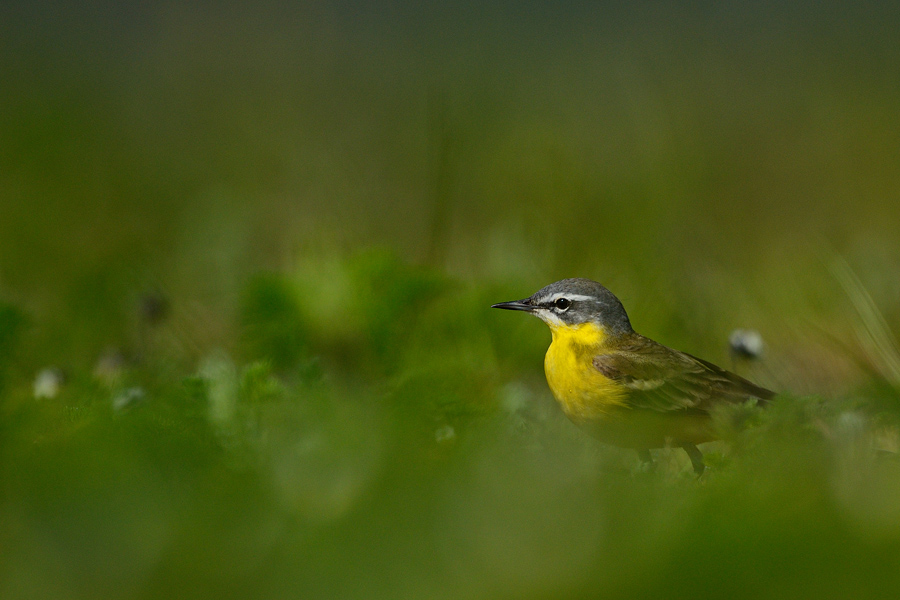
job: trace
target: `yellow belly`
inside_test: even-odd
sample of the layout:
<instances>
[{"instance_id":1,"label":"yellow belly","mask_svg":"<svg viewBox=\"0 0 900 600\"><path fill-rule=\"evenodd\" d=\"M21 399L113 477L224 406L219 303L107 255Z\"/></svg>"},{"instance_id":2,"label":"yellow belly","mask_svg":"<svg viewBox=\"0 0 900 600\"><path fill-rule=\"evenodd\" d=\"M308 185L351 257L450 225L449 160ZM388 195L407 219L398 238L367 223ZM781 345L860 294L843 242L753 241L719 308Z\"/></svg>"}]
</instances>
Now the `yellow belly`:
<instances>
[{"instance_id":1,"label":"yellow belly","mask_svg":"<svg viewBox=\"0 0 900 600\"><path fill-rule=\"evenodd\" d=\"M624 406L625 391L621 386L600 374L592 365L593 357L604 352L606 335L600 327L590 322L574 327L560 326L552 327L553 341L545 356L545 373L550 389L569 418L580 425L590 425Z\"/></svg>"}]
</instances>

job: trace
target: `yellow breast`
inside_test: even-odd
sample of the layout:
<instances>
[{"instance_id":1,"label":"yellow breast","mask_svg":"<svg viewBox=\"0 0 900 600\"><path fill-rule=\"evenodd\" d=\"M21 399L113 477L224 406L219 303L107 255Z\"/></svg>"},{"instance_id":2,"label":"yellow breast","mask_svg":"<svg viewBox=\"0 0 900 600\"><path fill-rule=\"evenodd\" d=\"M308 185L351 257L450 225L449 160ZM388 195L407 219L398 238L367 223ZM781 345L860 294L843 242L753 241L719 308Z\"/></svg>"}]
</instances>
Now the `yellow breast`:
<instances>
[{"instance_id":1,"label":"yellow breast","mask_svg":"<svg viewBox=\"0 0 900 600\"><path fill-rule=\"evenodd\" d=\"M552 342L545 356L545 372L549 387L567 415L576 423L588 424L601 418L617 407L624 406L625 391L620 385L603 376L592 366L593 357L603 353L607 348L607 334L601 327L593 323L585 323L577 326L559 325L551 326Z\"/></svg>"}]
</instances>

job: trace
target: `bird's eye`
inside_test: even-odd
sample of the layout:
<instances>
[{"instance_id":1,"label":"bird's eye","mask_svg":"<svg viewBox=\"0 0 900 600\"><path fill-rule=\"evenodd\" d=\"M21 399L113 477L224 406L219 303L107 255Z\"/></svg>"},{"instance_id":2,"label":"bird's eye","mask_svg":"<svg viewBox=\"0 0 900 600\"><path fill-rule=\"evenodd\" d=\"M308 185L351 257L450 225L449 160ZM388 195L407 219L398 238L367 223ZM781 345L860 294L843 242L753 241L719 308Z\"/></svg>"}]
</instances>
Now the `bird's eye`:
<instances>
[{"instance_id":1,"label":"bird's eye","mask_svg":"<svg viewBox=\"0 0 900 600\"><path fill-rule=\"evenodd\" d=\"M566 298L559 298L554 302L554 306L558 309L562 311L567 310L570 306L570 301Z\"/></svg>"}]
</instances>

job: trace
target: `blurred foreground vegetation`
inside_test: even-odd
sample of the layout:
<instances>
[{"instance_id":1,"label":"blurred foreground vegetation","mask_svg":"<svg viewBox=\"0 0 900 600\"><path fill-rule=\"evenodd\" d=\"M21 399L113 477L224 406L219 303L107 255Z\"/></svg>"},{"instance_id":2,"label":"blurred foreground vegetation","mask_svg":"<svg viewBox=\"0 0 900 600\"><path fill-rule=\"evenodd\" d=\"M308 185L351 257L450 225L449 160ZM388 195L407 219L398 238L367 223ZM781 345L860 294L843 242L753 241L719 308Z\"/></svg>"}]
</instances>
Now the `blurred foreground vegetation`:
<instances>
[{"instance_id":1,"label":"blurred foreground vegetation","mask_svg":"<svg viewBox=\"0 0 900 600\"><path fill-rule=\"evenodd\" d=\"M835 3L744 8L730 5L666 6L658 3L464 6L290 6L271 1L256 7L111 3L90 9L71 3L35 3L0 7L0 408L0 598L565 598L569 597L896 598L900 592L900 358L895 333L900 327L900 50L894 42L900 18L891 4L869 3L850 12ZM487 309L570 275L597 278L622 299L638 332L736 370L784 395L767 411L746 410L740 430L722 418L722 441L705 446L708 474L697 482L682 451L658 450L658 472L641 473L633 453L597 444L565 420L549 395L540 365L549 333L537 320ZM730 355L727 336L736 328L756 328L767 344L759 361Z\"/></svg>"}]
</instances>

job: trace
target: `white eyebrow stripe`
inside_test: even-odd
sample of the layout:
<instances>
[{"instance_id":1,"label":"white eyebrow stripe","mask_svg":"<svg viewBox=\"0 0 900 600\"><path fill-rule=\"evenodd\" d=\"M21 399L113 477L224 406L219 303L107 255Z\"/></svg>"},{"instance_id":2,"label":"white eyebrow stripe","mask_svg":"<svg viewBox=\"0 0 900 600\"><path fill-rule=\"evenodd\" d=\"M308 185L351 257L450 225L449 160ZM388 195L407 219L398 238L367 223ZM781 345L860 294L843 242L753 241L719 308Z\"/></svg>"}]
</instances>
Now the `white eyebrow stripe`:
<instances>
[{"instance_id":1,"label":"white eyebrow stripe","mask_svg":"<svg viewBox=\"0 0 900 600\"><path fill-rule=\"evenodd\" d=\"M564 297L570 300L575 301L581 301L592 300L595 298L587 295L573 294L563 292L559 292L550 296L547 301L549 302L553 302L557 299Z\"/></svg>"}]
</instances>

